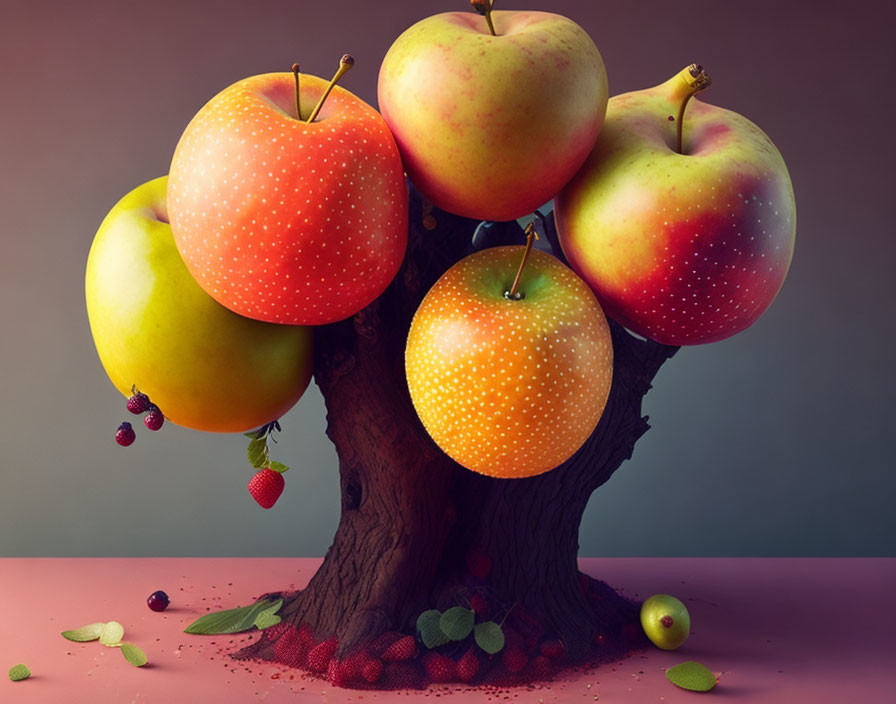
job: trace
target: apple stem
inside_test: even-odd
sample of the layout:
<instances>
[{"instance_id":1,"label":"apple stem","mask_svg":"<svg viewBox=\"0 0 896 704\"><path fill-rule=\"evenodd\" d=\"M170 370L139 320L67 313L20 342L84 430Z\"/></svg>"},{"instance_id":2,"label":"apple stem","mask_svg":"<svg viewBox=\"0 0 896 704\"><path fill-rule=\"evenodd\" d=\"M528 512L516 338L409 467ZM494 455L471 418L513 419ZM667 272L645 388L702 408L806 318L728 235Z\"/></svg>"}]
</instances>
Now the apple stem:
<instances>
[{"instance_id":1,"label":"apple stem","mask_svg":"<svg viewBox=\"0 0 896 704\"><path fill-rule=\"evenodd\" d=\"M493 0L470 0L472 5L476 12L485 17L488 28L492 36L497 36L491 16L493 5Z\"/></svg>"},{"instance_id":2,"label":"apple stem","mask_svg":"<svg viewBox=\"0 0 896 704\"><path fill-rule=\"evenodd\" d=\"M324 93L319 100L306 122L311 123L316 119L325 101L338 81L354 64L354 59L350 54L346 54L341 58L339 67L335 74L328 85Z\"/></svg>"},{"instance_id":3,"label":"apple stem","mask_svg":"<svg viewBox=\"0 0 896 704\"><path fill-rule=\"evenodd\" d=\"M679 154L683 153L683 121L685 110L690 98L710 86L712 81L701 65L692 64L679 72L675 78L679 79L684 83L683 87L674 79L676 90L676 97L681 98L677 121L677 146L676 150Z\"/></svg>"},{"instance_id":4,"label":"apple stem","mask_svg":"<svg viewBox=\"0 0 896 704\"><path fill-rule=\"evenodd\" d=\"M524 233L527 239L522 259L514 280L510 290L505 293L505 298L512 300L520 300L525 297L525 293L517 291L518 287L523 270L526 264L533 245L534 241L538 239L538 235L534 228L534 220L526 226Z\"/></svg>"},{"instance_id":5,"label":"apple stem","mask_svg":"<svg viewBox=\"0 0 896 704\"><path fill-rule=\"evenodd\" d=\"M302 119L301 115L300 100L300 78L299 80L300 67L298 63L294 63L292 67L292 71L294 75L295 83L295 105L297 117L300 121Z\"/></svg>"}]
</instances>

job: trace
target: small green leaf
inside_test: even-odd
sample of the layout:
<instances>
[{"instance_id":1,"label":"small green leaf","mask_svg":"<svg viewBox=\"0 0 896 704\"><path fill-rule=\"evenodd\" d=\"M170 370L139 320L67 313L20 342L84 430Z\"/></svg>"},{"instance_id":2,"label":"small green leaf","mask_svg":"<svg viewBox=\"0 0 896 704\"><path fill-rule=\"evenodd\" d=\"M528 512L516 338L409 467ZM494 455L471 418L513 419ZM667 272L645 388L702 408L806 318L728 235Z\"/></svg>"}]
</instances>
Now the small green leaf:
<instances>
[{"instance_id":1,"label":"small green leaf","mask_svg":"<svg viewBox=\"0 0 896 704\"><path fill-rule=\"evenodd\" d=\"M265 438L257 438L250 441L247 454L249 463L253 468L260 469L268 464L268 453L267 442Z\"/></svg>"},{"instance_id":2,"label":"small green leaf","mask_svg":"<svg viewBox=\"0 0 896 704\"><path fill-rule=\"evenodd\" d=\"M282 599L277 602L274 602L272 606L258 613L254 621L254 625L259 629L265 629L281 622L281 617L276 614L282 604Z\"/></svg>"},{"instance_id":3,"label":"small green leaf","mask_svg":"<svg viewBox=\"0 0 896 704\"><path fill-rule=\"evenodd\" d=\"M280 462L275 461L271 461L267 468L277 472L282 473L288 470L289 468L288 466Z\"/></svg>"},{"instance_id":4,"label":"small green leaf","mask_svg":"<svg viewBox=\"0 0 896 704\"><path fill-rule=\"evenodd\" d=\"M681 688L692 691L706 692L711 690L716 686L717 682L715 675L705 666L697 662L689 661L669 668L666 672L666 676L672 683Z\"/></svg>"},{"instance_id":5,"label":"small green leaf","mask_svg":"<svg viewBox=\"0 0 896 704\"><path fill-rule=\"evenodd\" d=\"M100 637L106 624L103 622L98 622L73 630L62 631L61 635L68 640L78 642L86 642L96 640Z\"/></svg>"},{"instance_id":6,"label":"small green leaf","mask_svg":"<svg viewBox=\"0 0 896 704\"><path fill-rule=\"evenodd\" d=\"M456 606L449 609L442 614L440 618L440 628L445 635L450 639L455 641L462 640L468 636L473 629L475 614L472 610L460 606Z\"/></svg>"},{"instance_id":7,"label":"small green leaf","mask_svg":"<svg viewBox=\"0 0 896 704\"><path fill-rule=\"evenodd\" d=\"M106 623L99 637L100 643L109 647L119 647L125 631L122 625L114 620Z\"/></svg>"},{"instance_id":8,"label":"small green leaf","mask_svg":"<svg viewBox=\"0 0 896 704\"><path fill-rule=\"evenodd\" d=\"M244 436L254 440L262 436L263 434L263 428L243 433Z\"/></svg>"},{"instance_id":9,"label":"small green leaf","mask_svg":"<svg viewBox=\"0 0 896 704\"><path fill-rule=\"evenodd\" d=\"M505 644L505 638L500 626L493 621L487 621L476 625L474 629L474 638L478 646L488 654L492 655L502 650Z\"/></svg>"},{"instance_id":10,"label":"small green leaf","mask_svg":"<svg viewBox=\"0 0 896 704\"><path fill-rule=\"evenodd\" d=\"M141 667L148 663L146 654L138 647L134 644L125 642L121 644L121 652L125 659L131 664L137 667Z\"/></svg>"},{"instance_id":11,"label":"small green leaf","mask_svg":"<svg viewBox=\"0 0 896 704\"><path fill-rule=\"evenodd\" d=\"M13 681L20 681L30 677L31 673L28 667L23 664L18 664L9 669L9 678Z\"/></svg>"},{"instance_id":12,"label":"small green leaf","mask_svg":"<svg viewBox=\"0 0 896 704\"><path fill-rule=\"evenodd\" d=\"M207 635L233 633L249 630L254 627L256 617L263 611L269 610L276 612L282 604L282 598L275 601L263 600L251 605L223 611L210 613L201 617L188 626L184 632L194 634Z\"/></svg>"},{"instance_id":13,"label":"small green leaf","mask_svg":"<svg viewBox=\"0 0 896 704\"><path fill-rule=\"evenodd\" d=\"M440 646L450 641L449 637L443 632L440 625L440 621L442 614L439 610L434 609L423 612L418 618L416 624L424 644L429 650Z\"/></svg>"}]
</instances>

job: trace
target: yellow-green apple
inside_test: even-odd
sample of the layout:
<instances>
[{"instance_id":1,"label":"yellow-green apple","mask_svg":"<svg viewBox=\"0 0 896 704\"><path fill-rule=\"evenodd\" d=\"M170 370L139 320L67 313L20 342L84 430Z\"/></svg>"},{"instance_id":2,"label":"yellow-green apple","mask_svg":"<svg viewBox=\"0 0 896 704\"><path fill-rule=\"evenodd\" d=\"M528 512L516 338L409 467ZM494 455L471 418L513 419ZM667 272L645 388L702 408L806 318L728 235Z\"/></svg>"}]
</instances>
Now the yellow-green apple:
<instances>
[{"instance_id":1,"label":"yellow-green apple","mask_svg":"<svg viewBox=\"0 0 896 704\"><path fill-rule=\"evenodd\" d=\"M413 404L426 430L443 451L467 469L500 478L528 477L552 470L575 453L595 429L607 401L612 375L612 345L607 322L594 295L579 277L549 254L534 249L515 287L514 280L526 248L506 245L476 252L451 267L425 296L411 323L405 355L407 379Z\"/></svg>"},{"instance_id":2,"label":"yellow-green apple","mask_svg":"<svg viewBox=\"0 0 896 704\"><path fill-rule=\"evenodd\" d=\"M402 33L389 50L381 66L378 83L379 108L395 136L410 179L426 198L442 209L474 219L508 221L530 213L552 198L578 170L592 149L603 121L608 97L607 79L601 56L593 41L579 25L561 15L532 11L498 11L491 14L496 35L492 35L484 17L468 12L449 12L423 19Z\"/></svg>"},{"instance_id":3,"label":"yellow-green apple","mask_svg":"<svg viewBox=\"0 0 896 704\"><path fill-rule=\"evenodd\" d=\"M176 244L192 275L207 293L233 311L252 318L277 323L321 325L349 317L374 300L396 275L406 250L408 193L400 157L392 135L379 112L337 85L312 122L312 108L327 90L327 82L313 76L301 75L300 116L296 112L298 73L271 73L242 79L212 98L189 123L175 150L171 166L167 200Z\"/></svg>"},{"instance_id":4,"label":"yellow-green apple","mask_svg":"<svg viewBox=\"0 0 896 704\"><path fill-rule=\"evenodd\" d=\"M86 301L91 330L101 362L114 385L127 397L135 385L174 423L205 431L234 432L256 428L280 417L296 403L309 383L312 369L312 330L306 327L270 324L243 317L220 305L200 288L188 271L176 249L168 221L165 197L167 177L158 178L138 187L121 199L103 220L91 247L86 268Z\"/></svg>"},{"instance_id":5,"label":"yellow-green apple","mask_svg":"<svg viewBox=\"0 0 896 704\"><path fill-rule=\"evenodd\" d=\"M554 202L559 241L571 267L591 285L608 316L637 333L669 345L689 345L719 341L748 328L768 308L783 284L793 253L796 215L792 186L783 158L767 136L753 123L737 113L688 98L710 83L702 68L692 65L657 87L612 97L609 104L606 121L592 155Z\"/></svg>"},{"instance_id":6,"label":"yellow-green apple","mask_svg":"<svg viewBox=\"0 0 896 704\"><path fill-rule=\"evenodd\" d=\"M675 597L663 594L658 594L650 597L642 605L640 612L640 621L645 634L658 647L665 650L674 650L681 646L687 639L690 633L690 615L683 603Z\"/></svg>"}]
</instances>

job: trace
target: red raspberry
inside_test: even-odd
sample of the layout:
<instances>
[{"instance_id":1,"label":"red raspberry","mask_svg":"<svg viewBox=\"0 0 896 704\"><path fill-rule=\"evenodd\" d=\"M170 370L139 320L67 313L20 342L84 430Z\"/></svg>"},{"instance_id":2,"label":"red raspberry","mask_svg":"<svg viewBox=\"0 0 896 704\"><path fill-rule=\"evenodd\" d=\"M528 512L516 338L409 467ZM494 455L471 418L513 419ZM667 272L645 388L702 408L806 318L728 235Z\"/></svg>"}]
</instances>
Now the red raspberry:
<instances>
[{"instance_id":1,"label":"red raspberry","mask_svg":"<svg viewBox=\"0 0 896 704\"><path fill-rule=\"evenodd\" d=\"M351 678L348 669L345 665L345 661L341 662L334 658L329 661L327 669L327 679L335 686L344 688L349 685Z\"/></svg>"},{"instance_id":2,"label":"red raspberry","mask_svg":"<svg viewBox=\"0 0 896 704\"><path fill-rule=\"evenodd\" d=\"M328 670L329 664L335 653L338 647L338 639L334 637L320 643L316 646L312 648L308 654L308 669L314 672L324 672Z\"/></svg>"},{"instance_id":3,"label":"red raspberry","mask_svg":"<svg viewBox=\"0 0 896 704\"><path fill-rule=\"evenodd\" d=\"M525 667L528 662L528 657L524 651L520 648L512 648L505 651L503 657L504 666L511 672L516 673L521 672Z\"/></svg>"},{"instance_id":4,"label":"red raspberry","mask_svg":"<svg viewBox=\"0 0 896 704\"><path fill-rule=\"evenodd\" d=\"M266 509L270 509L276 502L284 490L285 480L282 473L266 468L257 472L250 480L248 484L248 491L259 505Z\"/></svg>"},{"instance_id":5,"label":"red raspberry","mask_svg":"<svg viewBox=\"0 0 896 704\"><path fill-rule=\"evenodd\" d=\"M490 557L483 552L474 548L469 551L466 558L466 561L469 572L475 577L481 579L485 579L491 571L492 561Z\"/></svg>"},{"instance_id":6,"label":"red raspberry","mask_svg":"<svg viewBox=\"0 0 896 704\"><path fill-rule=\"evenodd\" d=\"M274 643L274 653L276 661L284 664L288 666L297 668L305 665L309 647L308 642L304 639L300 630L291 627Z\"/></svg>"},{"instance_id":7,"label":"red raspberry","mask_svg":"<svg viewBox=\"0 0 896 704\"><path fill-rule=\"evenodd\" d=\"M396 662L408 660L416 657L418 653L416 643L413 636L408 635L396 641L385 650L382 655L383 662Z\"/></svg>"},{"instance_id":8,"label":"red raspberry","mask_svg":"<svg viewBox=\"0 0 896 704\"><path fill-rule=\"evenodd\" d=\"M149 397L145 394L135 391L133 395L128 398L127 403L127 409L133 414L140 414L146 412L150 407L150 402Z\"/></svg>"},{"instance_id":9,"label":"red raspberry","mask_svg":"<svg viewBox=\"0 0 896 704\"><path fill-rule=\"evenodd\" d=\"M159 408L154 405L150 407L148 415L144 419L144 423L147 428L152 431L156 431L160 429L164 422L164 416Z\"/></svg>"},{"instance_id":10,"label":"red raspberry","mask_svg":"<svg viewBox=\"0 0 896 704\"><path fill-rule=\"evenodd\" d=\"M565 651L565 647L562 641L554 639L546 641L541 644L540 651L542 655L552 659L557 658L563 655Z\"/></svg>"},{"instance_id":11,"label":"red raspberry","mask_svg":"<svg viewBox=\"0 0 896 704\"><path fill-rule=\"evenodd\" d=\"M375 683L381 678L384 667L382 661L377 659L373 659L365 665L362 671L362 675L365 680L370 683Z\"/></svg>"},{"instance_id":12,"label":"red raspberry","mask_svg":"<svg viewBox=\"0 0 896 704\"><path fill-rule=\"evenodd\" d=\"M473 648L470 648L465 655L463 655L457 665L457 670L458 678L464 682L470 682L476 675L480 668L480 663L479 659L476 655Z\"/></svg>"},{"instance_id":13,"label":"red raspberry","mask_svg":"<svg viewBox=\"0 0 896 704\"><path fill-rule=\"evenodd\" d=\"M480 595L477 594L470 597L470 607L477 615L484 619L487 615L487 609L488 607L486 599Z\"/></svg>"},{"instance_id":14,"label":"red raspberry","mask_svg":"<svg viewBox=\"0 0 896 704\"><path fill-rule=\"evenodd\" d=\"M544 679L550 677L552 668L551 669L551 664L547 657L543 656L538 656L533 659L532 666L532 672L534 677L538 679Z\"/></svg>"},{"instance_id":15,"label":"red raspberry","mask_svg":"<svg viewBox=\"0 0 896 704\"><path fill-rule=\"evenodd\" d=\"M118 444L122 446L128 446L134 442L136 436L134 430L129 422L123 422L118 428L116 432L115 439Z\"/></svg>"},{"instance_id":16,"label":"red raspberry","mask_svg":"<svg viewBox=\"0 0 896 704\"><path fill-rule=\"evenodd\" d=\"M430 652L424 656L423 661L424 668L430 679L434 682L441 683L450 682L454 680L456 675L456 664L453 659L435 652Z\"/></svg>"}]
</instances>

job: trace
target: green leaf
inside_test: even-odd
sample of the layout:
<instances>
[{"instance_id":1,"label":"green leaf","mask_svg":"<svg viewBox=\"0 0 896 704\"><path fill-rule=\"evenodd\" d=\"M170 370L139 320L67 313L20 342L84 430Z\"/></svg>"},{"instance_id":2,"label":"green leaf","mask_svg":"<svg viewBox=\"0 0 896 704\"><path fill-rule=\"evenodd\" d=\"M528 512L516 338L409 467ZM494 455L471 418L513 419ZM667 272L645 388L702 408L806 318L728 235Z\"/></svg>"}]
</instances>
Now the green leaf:
<instances>
[{"instance_id":1,"label":"green leaf","mask_svg":"<svg viewBox=\"0 0 896 704\"><path fill-rule=\"evenodd\" d=\"M263 429L259 429L246 432L242 434L251 439L256 439L260 437L263 433Z\"/></svg>"},{"instance_id":2,"label":"green leaf","mask_svg":"<svg viewBox=\"0 0 896 704\"><path fill-rule=\"evenodd\" d=\"M9 669L9 678L13 681L20 681L30 677L31 673L28 667L23 664L18 664Z\"/></svg>"},{"instance_id":3,"label":"green leaf","mask_svg":"<svg viewBox=\"0 0 896 704\"><path fill-rule=\"evenodd\" d=\"M184 632L194 634L207 635L233 633L249 630L254 627L256 618L261 611L271 610L275 612L282 604L282 598L275 601L263 600L251 605L223 611L210 613L201 617L188 626Z\"/></svg>"},{"instance_id":4,"label":"green leaf","mask_svg":"<svg viewBox=\"0 0 896 704\"><path fill-rule=\"evenodd\" d=\"M473 629L475 614L472 610L460 606L456 606L449 609L442 614L440 618L440 628L445 635L450 639L455 641L462 640L468 636Z\"/></svg>"},{"instance_id":5,"label":"green leaf","mask_svg":"<svg viewBox=\"0 0 896 704\"><path fill-rule=\"evenodd\" d=\"M99 637L100 643L109 647L119 647L125 631L122 625L119 622L113 621L106 623Z\"/></svg>"},{"instance_id":6,"label":"green leaf","mask_svg":"<svg viewBox=\"0 0 896 704\"><path fill-rule=\"evenodd\" d=\"M701 664L693 661L689 661L669 668L666 672L667 678L675 685L686 690L704 692L712 690L716 686L717 682L715 675L708 668Z\"/></svg>"},{"instance_id":7,"label":"green leaf","mask_svg":"<svg viewBox=\"0 0 896 704\"><path fill-rule=\"evenodd\" d=\"M268 465L268 453L267 442L265 438L257 438L250 441L247 454L249 463L253 468L259 469Z\"/></svg>"},{"instance_id":8,"label":"green leaf","mask_svg":"<svg viewBox=\"0 0 896 704\"><path fill-rule=\"evenodd\" d=\"M288 466L280 462L275 461L271 461L267 468L277 472L282 473L288 470L289 468Z\"/></svg>"},{"instance_id":9,"label":"green leaf","mask_svg":"<svg viewBox=\"0 0 896 704\"><path fill-rule=\"evenodd\" d=\"M62 631L61 635L68 640L78 642L86 642L96 640L100 637L106 624L103 622L98 622L73 630Z\"/></svg>"},{"instance_id":10,"label":"green leaf","mask_svg":"<svg viewBox=\"0 0 896 704\"><path fill-rule=\"evenodd\" d=\"M255 616L254 625L259 629L265 629L281 622L281 617L276 614L282 604L282 600L273 603L271 607L262 611Z\"/></svg>"},{"instance_id":11,"label":"green leaf","mask_svg":"<svg viewBox=\"0 0 896 704\"><path fill-rule=\"evenodd\" d=\"M478 646L488 654L492 655L502 650L505 644L505 638L500 626L493 621L487 621L476 625L474 629L474 638Z\"/></svg>"},{"instance_id":12,"label":"green leaf","mask_svg":"<svg viewBox=\"0 0 896 704\"><path fill-rule=\"evenodd\" d=\"M450 641L450 638L441 630L440 621L442 614L439 610L434 609L423 612L418 618L416 624L424 644L429 650L440 646Z\"/></svg>"},{"instance_id":13,"label":"green leaf","mask_svg":"<svg viewBox=\"0 0 896 704\"><path fill-rule=\"evenodd\" d=\"M146 654L138 647L134 644L125 642L121 644L121 652L125 659L131 664L137 667L141 667L148 663Z\"/></svg>"}]
</instances>

